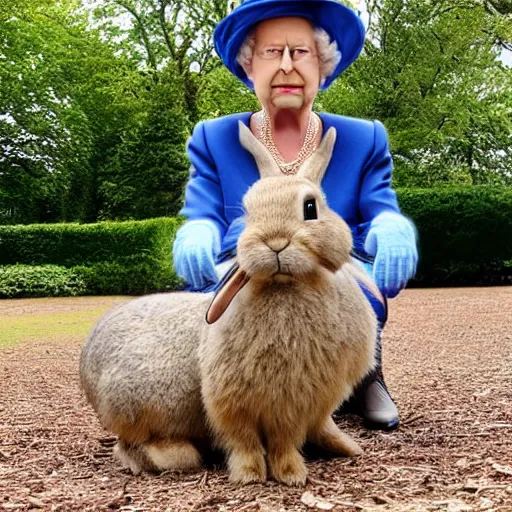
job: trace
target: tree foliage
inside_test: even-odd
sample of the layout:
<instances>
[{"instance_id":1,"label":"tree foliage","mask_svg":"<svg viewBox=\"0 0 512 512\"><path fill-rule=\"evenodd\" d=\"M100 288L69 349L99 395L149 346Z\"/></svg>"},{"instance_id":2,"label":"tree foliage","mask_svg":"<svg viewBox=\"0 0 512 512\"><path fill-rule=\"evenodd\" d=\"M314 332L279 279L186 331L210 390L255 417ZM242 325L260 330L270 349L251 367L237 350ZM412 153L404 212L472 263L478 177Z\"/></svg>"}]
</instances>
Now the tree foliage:
<instances>
[{"instance_id":1,"label":"tree foliage","mask_svg":"<svg viewBox=\"0 0 512 512\"><path fill-rule=\"evenodd\" d=\"M217 24L227 13L228 2L224 0L180 0L176 1L166 0L107 0L98 4L94 11L96 22L103 32L120 47L122 52L128 55L142 66L155 72L162 71L170 61L175 65L178 73L181 77L185 93L186 108L192 120L197 121L196 104L197 78L206 75L221 65L220 59L214 57L213 32Z\"/></svg>"},{"instance_id":2,"label":"tree foliage","mask_svg":"<svg viewBox=\"0 0 512 512\"><path fill-rule=\"evenodd\" d=\"M197 96L197 104L198 116L202 119L209 119L238 112L249 111L255 111L261 108L255 95L250 89L233 75L224 67L219 67L201 79L200 85ZM229 94L225 93L229 90Z\"/></svg>"},{"instance_id":3,"label":"tree foliage","mask_svg":"<svg viewBox=\"0 0 512 512\"><path fill-rule=\"evenodd\" d=\"M188 174L188 166L184 143L190 130L183 104L183 89L178 72L169 65L164 72L160 73L158 81L148 80L147 109L136 125L128 126L123 133L122 140L111 157L101 169L99 192L102 198L101 218L110 219L141 219L155 217L176 215L182 204L182 193Z\"/></svg>"},{"instance_id":4,"label":"tree foliage","mask_svg":"<svg viewBox=\"0 0 512 512\"><path fill-rule=\"evenodd\" d=\"M53 220L66 216L66 197L72 188L75 175L81 173L88 174L88 159L93 146L90 124L80 105L72 95L68 74L76 64L74 58L81 59L79 54L70 55L67 47L78 35L61 26L58 10L48 9L44 18L37 10L31 12L25 11L22 17L12 17L0 24L0 39L2 43L0 55L0 144L2 151L0 158L0 215L7 215L14 219Z\"/></svg>"},{"instance_id":5,"label":"tree foliage","mask_svg":"<svg viewBox=\"0 0 512 512\"><path fill-rule=\"evenodd\" d=\"M135 219L178 213L188 170L184 146L194 124L201 119L260 108L254 94L225 69L214 52L212 34L216 25L237 0L42 0L35 3L28 0L10 0L0 5L0 224L111 219ZM512 50L512 3L508 0L367 0L369 27L363 55L317 101L315 109L383 121L389 132L395 161L395 186L431 187L440 184L512 184L512 69L502 64L501 53ZM340 0L353 6L361 2Z\"/></svg>"},{"instance_id":6,"label":"tree foliage","mask_svg":"<svg viewBox=\"0 0 512 512\"><path fill-rule=\"evenodd\" d=\"M141 129L151 112L162 106L150 103L149 92L157 79L138 67L128 56L116 54L118 48L103 39L98 30L92 30L75 4L60 4L34 8L17 9L18 16L12 16L0 25L0 80L2 85L0 95L0 222L5 223L49 222L73 220L96 220L100 214L111 210L111 194L105 194L105 190L117 181L104 183L101 171L107 168L133 133L142 134ZM178 151L182 152L187 130L182 128ZM134 216L131 209L120 216L127 218ZM146 151L146 146L142 140L136 142ZM183 99L174 98L179 105Z\"/></svg>"},{"instance_id":7,"label":"tree foliage","mask_svg":"<svg viewBox=\"0 0 512 512\"><path fill-rule=\"evenodd\" d=\"M431 186L441 182L480 183L501 183L509 181L512 166L511 109L512 74L510 68L505 68L498 59L508 29L502 15L491 10L484 4L462 0L451 1L401 0L372 0L369 4L370 26L364 54L343 77L334 84L321 100L322 106L334 112L382 120L390 132L397 170L394 176L398 185Z\"/></svg>"}]
</instances>

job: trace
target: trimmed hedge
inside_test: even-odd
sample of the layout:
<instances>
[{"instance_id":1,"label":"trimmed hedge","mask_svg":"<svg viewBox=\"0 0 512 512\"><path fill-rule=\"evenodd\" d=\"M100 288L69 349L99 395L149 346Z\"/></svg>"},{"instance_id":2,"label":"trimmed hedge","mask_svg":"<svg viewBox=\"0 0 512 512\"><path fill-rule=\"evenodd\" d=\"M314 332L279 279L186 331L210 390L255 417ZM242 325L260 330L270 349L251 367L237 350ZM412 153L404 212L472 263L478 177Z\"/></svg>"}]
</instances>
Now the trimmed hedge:
<instances>
[{"instance_id":1,"label":"trimmed hedge","mask_svg":"<svg viewBox=\"0 0 512 512\"><path fill-rule=\"evenodd\" d=\"M103 222L95 224L61 224L14 226L0 226L0 268L4 276L4 281L0 281L0 297L45 296L50 287L41 286L45 275L54 277L60 284L67 275L69 296L78 290L81 295L122 294L136 295L179 288L180 282L172 267L172 242L181 220L169 218L160 218L141 221L117 222ZM20 276L20 264L37 268L37 272L27 274L25 282L26 295L19 291L15 294L12 284L3 286L1 282L12 283L13 276ZM84 283L84 288L78 288L77 282Z\"/></svg>"},{"instance_id":2,"label":"trimmed hedge","mask_svg":"<svg viewBox=\"0 0 512 512\"><path fill-rule=\"evenodd\" d=\"M0 226L0 265L24 264L29 265L51 264L71 267L76 265L100 263L105 261L128 262L145 261L150 253L156 258L170 254L169 240L173 239L178 221L172 218L160 218L141 221L113 222L103 222L92 224L65 223L61 224L40 224L5 226Z\"/></svg>"},{"instance_id":3,"label":"trimmed hedge","mask_svg":"<svg viewBox=\"0 0 512 512\"><path fill-rule=\"evenodd\" d=\"M71 269L54 265L34 266L24 265L0 266L0 298L54 297L65 296L74 296L86 294L87 288L85 281L78 273Z\"/></svg>"},{"instance_id":4,"label":"trimmed hedge","mask_svg":"<svg viewBox=\"0 0 512 512\"><path fill-rule=\"evenodd\" d=\"M420 248L420 263L417 275L411 286L486 286L512 284L512 187L471 186L473 187L452 187L429 189L398 189L399 203L403 213L414 221L419 232Z\"/></svg>"},{"instance_id":5,"label":"trimmed hedge","mask_svg":"<svg viewBox=\"0 0 512 512\"><path fill-rule=\"evenodd\" d=\"M74 295L131 294L135 295L177 289L182 286L172 267L172 242L182 219L161 218L142 221L16 226L0 226L0 298L13 297ZM402 211L415 222L419 233L420 245L420 263L416 279L409 286L468 286L512 284L512 187L479 187L451 187L432 189L399 189L397 193Z\"/></svg>"}]
</instances>

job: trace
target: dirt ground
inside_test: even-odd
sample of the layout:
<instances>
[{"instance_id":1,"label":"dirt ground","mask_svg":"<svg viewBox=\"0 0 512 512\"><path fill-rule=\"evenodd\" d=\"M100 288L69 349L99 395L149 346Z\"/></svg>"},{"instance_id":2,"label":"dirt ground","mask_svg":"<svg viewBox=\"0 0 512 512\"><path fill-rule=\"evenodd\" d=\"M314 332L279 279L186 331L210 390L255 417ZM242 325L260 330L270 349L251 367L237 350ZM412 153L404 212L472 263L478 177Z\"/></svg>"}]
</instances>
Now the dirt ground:
<instances>
[{"instance_id":1,"label":"dirt ground","mask_svg":"<svg viewBox=\"0 0 512 512\"><path fill-rule=\"evenodd\" d=\"M346 416L337 423L360 442L365 452L359 460L309 458L309 480L305 488L289 488L270 481L264 485L233 486L228 482L225 468L215 466L193 475L130 476L112 457L112 438L102 429L78 386L78 358L82 339L50 340L44 338L0 349L0 510L23 510L32 509L73 511L106 510L146 511L303 511L307 510L366 511L512 511L512 288L407 290L390 303L390 318L384 334L384 363L386 380L401 412L402 426L392 434L366 431L356 416ZM71 299L0 301L0 315L30 315L53 311L107 307L127 298L79 298Z\"/></svg>"}]
</instances>

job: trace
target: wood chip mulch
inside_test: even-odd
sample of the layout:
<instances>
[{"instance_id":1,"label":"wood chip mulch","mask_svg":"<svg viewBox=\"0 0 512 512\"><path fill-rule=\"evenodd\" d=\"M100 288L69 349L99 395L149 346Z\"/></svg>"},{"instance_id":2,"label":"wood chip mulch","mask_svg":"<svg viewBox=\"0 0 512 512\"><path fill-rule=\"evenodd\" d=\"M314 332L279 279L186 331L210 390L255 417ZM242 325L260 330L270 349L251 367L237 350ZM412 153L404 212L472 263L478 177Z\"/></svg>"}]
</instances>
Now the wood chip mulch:
<instances>
[{"instance_id":1,"label":"wood chip mulch","mask_svg":"<svg viewBox=\"0 0 512 512\"><path fill-rule=\"evenodd\" d=\"M360 442L365 452L361 459L324 459L308 454L309 481L305 488L289 488L271 481L263 485L231 486L223 466L210 466L200 473L189 475L166 474L133 476L121 469L112 456L113 438L102 429L79 388L77 366L82 339L42 340L0 349L0 510L106 511L297 511L316 510L416 512L512 511L512 288L407 290L390 303L390 318L384 333L384 361L386 381L400 409L402 424L398 431L387 433L366 431L356 416L345 416L338 424ZM0 314L39 314L49 303L26 301L0 301ZM51 300L50 309L92 307L108 303L109 298Z\"/></svg>"}]
</instances>

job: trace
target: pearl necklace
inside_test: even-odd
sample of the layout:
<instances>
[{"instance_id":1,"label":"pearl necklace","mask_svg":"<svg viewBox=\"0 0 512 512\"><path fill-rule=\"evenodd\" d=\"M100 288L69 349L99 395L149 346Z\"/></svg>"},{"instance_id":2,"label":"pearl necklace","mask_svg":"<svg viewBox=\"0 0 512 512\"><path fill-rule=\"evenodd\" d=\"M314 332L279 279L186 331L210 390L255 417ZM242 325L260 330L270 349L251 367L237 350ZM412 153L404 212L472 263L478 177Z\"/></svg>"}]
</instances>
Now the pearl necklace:
<instances>
[{"instance_id":1,"label":"pearl necklace","mask_svg":"<svg viewBox=\"0 0 512 512\"><path fill-rule=\"evenodd\" d=\"M278 165L282 173L286 175L295 175L302 164L316 149L316 140L320 124L319 120L314 113L310 114L308 125L303 145L295 160L291 162L285 162L275 145L272 134L270 118L266 110L262 109L262 118L260 128L260 139L270 152Z\"/></svg>"}]
</instances>

